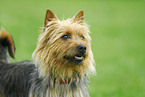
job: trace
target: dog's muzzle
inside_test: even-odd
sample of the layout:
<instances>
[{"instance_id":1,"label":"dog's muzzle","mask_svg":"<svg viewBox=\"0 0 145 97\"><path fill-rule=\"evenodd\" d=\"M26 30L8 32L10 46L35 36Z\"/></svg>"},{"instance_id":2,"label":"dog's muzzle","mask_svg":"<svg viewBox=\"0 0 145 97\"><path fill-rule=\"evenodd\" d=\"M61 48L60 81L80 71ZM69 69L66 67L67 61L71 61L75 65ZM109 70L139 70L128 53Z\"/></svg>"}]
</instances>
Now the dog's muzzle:
<instances>
[{"instance_id":1,"label":"dog's muzzle","mask_svg":"<svg viewBox=\"0 0 145 97\"><path fill-rule=\"evenodd\" d=\"M65 59L69 60L70 63L74 65L78 65L82 63L85 58L86 48L86 46L84 45L78 45L76 48L77 54L73 56L64 56Z\"/></svg>"}]
</instances>

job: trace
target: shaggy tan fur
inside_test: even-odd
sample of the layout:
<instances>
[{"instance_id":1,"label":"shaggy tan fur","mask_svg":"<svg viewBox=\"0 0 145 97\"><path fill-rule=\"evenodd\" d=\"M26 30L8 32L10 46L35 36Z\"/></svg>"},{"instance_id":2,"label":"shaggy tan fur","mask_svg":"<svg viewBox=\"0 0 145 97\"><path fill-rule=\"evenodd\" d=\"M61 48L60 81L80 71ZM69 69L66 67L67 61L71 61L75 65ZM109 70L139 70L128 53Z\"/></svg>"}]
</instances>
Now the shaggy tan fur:
<instances>
[{"instance_id":1,"label":"shaggy tan fur","mask_svg":"<svg viewBox=\"0 0 145 97\"><path fill-rule=\"evenodd\" d=\"M47 10L45 20L43 31L45 31L40 34L37 46L33 54L33 58L35 63L38 68L39 76L47 80L47 79L51 79L53 81L55 80L56 83L58 83L55 88L56 89L48 89L49 93L49 97L88 97L89 95L85 88L86 88L84 84L74 92L71 91L69 87L69 83L68 85L59 85L59 81L68 79L67 80L71 79L72 81L77 79L78 80L78 84L80 84L79 81L80 80L83 82L86 78L90 76L90 74L95 73L95 69L94 65L93 54L91 48L91 39L89 35L90 31L87 24L84 22L84 18L83 11L81 11L76 15L72 18L65 20L59 20L53 12L49 10ZM77 53L76 47L79 45L85 45L87 49L86 52L86 57L84 58L82 63L78 65L71 64L69 61L64 58L64 56L69 56L74 57ZM70 39L64 41L61 37L66 34L70 34ZM61 89L65 88L68 87L65 93L63 90L64 93L58 93L61 92ZM86 92L86 96L84 96L84 92ZM83 90L84 87L84 91Z\"/></svg>"}]
</instances>

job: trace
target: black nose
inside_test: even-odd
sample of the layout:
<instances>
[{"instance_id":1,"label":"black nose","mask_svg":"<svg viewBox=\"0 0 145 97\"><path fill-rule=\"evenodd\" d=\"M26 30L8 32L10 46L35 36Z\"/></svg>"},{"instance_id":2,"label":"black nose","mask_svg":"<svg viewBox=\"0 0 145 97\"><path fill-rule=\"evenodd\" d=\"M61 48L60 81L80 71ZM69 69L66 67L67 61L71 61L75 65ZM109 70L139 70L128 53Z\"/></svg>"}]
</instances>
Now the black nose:
<instances>
[{"instance_id":1,"label":"black nose","mask_svg":"<svg viewBox=\"0 0 145 97\"><path fill-rule=\"evenodd\" d=\"M86 51L86 46L84 45L78 45L77 47L77 51L78 51L82 54L84 54Z\"/></svg>"}]
</instances>

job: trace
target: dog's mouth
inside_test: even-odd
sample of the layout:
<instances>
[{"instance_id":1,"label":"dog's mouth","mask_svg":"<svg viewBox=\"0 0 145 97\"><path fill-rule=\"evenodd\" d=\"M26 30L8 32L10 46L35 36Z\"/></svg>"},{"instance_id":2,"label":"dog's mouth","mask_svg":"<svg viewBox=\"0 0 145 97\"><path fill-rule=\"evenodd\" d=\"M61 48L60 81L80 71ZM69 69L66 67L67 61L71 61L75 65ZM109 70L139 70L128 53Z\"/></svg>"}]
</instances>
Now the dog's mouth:
<instances>
[{"instance_id":1,"label":"dog's mouth","mask_svg":"<svg viewBox=\"0 0 145 97\"><path fill-rule=\"evenodd\" d=\"M71 56L64 56L65 59L70 60L68 61L72 64L78 65L82 63L85 57L85 56L76 55L74 56L69 57Z\"/></svg>"}]
</instances>

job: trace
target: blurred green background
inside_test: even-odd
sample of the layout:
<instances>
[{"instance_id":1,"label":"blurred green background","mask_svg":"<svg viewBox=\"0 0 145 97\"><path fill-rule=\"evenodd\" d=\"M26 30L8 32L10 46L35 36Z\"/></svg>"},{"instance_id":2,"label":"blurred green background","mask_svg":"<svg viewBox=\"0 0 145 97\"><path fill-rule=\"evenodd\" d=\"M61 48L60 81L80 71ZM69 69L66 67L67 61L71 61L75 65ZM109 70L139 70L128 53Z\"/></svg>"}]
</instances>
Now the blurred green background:
<instances>
[{"instance_id":1,"label":"blurred green background","mask_svg":"<svg viewBox=\"0 0 145 97\"><path fill-rule=\"evenodd\" d=\"M81 10L84 10L85 14L85 20L90 26L92 41L92 49L94 54L94 58L96 63L96 67L97 75L92 77L89 85L89 90L91 97L145 97L145 0L66 0L68 1L62 0L0 0L0 26L3 26L13 37L15 42L16 48L16 59L10 61L15 62L23 60L32 60L31 56L36 46L37 40L40 30L43 25L46 9L50 9L57 14L57 17L61 19L71 17L75 14Z\"/></svg>"}]
</instances>

